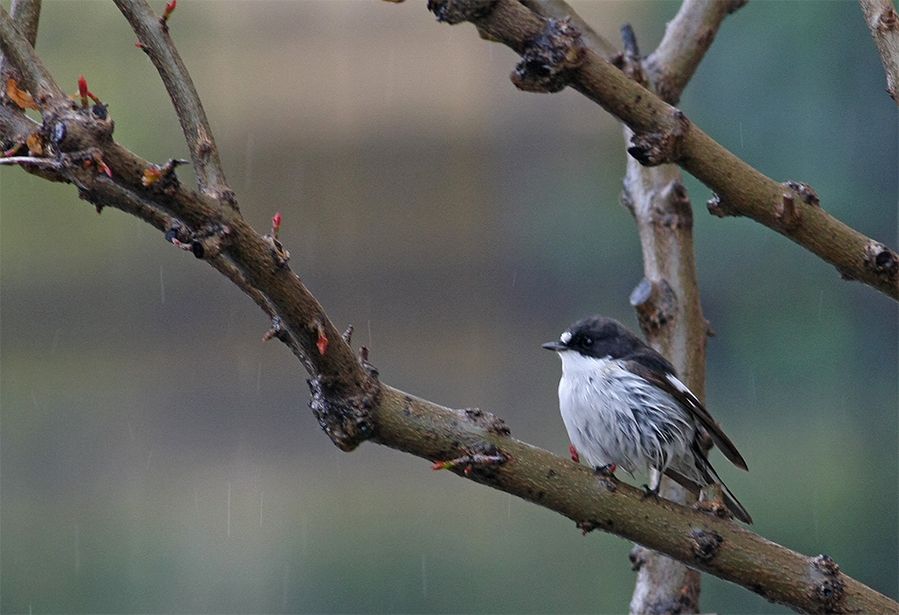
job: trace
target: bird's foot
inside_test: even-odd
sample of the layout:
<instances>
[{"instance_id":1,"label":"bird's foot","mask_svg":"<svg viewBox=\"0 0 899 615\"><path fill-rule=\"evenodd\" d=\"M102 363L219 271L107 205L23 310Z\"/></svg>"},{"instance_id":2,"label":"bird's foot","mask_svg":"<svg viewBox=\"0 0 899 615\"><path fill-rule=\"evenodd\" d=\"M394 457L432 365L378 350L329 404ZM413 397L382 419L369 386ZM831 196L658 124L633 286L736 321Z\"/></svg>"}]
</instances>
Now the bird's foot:
<instances>
[{"instance_id":1,"label":"bird's foot","mask_svg":"<svg viewBox=\"0 0 899 615\"><path fill-rule=\"evenodd\" d=\"M594 467L594 473L599 476L609 478L615 478L614 473L617 469L617 464L612 463Z\"/></svg>"},{"instance_id":2,"label":"bird's foot","mask_svg":"<svg viewBox=\"0 0 899 615\"><path fill-rule=\"evenodd\" d=\"M644 484L642 487L644 492L642 497L645 499L651 497L658 499L659 497L660 484L658 484L654 487Z\"/></svg>"}]
</instances>

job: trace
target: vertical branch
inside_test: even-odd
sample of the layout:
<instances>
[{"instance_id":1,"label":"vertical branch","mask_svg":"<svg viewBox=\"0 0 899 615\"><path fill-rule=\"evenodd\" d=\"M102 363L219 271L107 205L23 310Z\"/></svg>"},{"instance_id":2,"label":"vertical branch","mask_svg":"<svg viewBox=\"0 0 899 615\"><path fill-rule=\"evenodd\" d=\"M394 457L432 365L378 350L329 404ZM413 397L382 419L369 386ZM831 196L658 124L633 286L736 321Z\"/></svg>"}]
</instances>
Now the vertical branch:
<instances>
[{"instance_id":1,"label":"vertical branch","mask_svg":"<svg viewBox=\"0 0 899 615\"><path fill-rule=\"evenodd\" d=\"M145 0L114 0L116 5L128 21L139 40L141 49L148 55L159 73L173 103L189 148L200 191L215 199L226 203L233 208L237 207L235 197L226 180L216 144L202 104L189 74L169 34L167 22L155 15Z\"/></svg>"},{"instance_id":2,"label":"vertical branch","mask_svg":"<svg viewBox=\"0 0 899 615\"><path fill-rule=\"evenodd\" d=\"M633 291L630 299L649 343L671 361L681 378L701 401L705 396L706 348L708 325L702 312L694 255L692 230L693 222L692 209L678 166L670 164L644 168L633 156L628 156L622 199L634 216L642 248L644 278ZM621 67L636 80L672 104L676 103L712 42L724 18L744 4L746 0L684 0L675 18L667 24L662 41L648 58L641 60L635 36L629 25L622 28L625 51ZM636 545L630 556L638 574L629 610L633 614L660 612L698 613L701 584L699 573L668 557ZM685 504L695 501L695 495L663 476L660 492L663 497ZM630 144L634 132L624 127L625 144Z\"/></svg>"},{"instance_id":3,"label":"vertical branch","mask_svg":"<svg viewBox=\"0 0 899 615\"><path fill-rule=\"evenodd\" d=\"M892 0L859 0L866 22L879 51L886 74L887 86L887 91L892 99L899 105L899 17L893 4Z\"/></svg>"}]
</instances>

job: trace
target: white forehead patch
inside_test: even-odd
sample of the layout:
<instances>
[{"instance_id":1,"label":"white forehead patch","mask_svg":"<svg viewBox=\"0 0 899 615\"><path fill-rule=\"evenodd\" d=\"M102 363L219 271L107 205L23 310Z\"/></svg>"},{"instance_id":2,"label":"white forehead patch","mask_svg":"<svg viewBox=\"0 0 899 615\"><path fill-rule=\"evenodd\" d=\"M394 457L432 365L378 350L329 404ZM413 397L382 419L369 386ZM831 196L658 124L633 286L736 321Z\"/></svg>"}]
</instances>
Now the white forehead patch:
<instances>
[{"instance_id":1,"label":"white forehead patch","mask_svg":"<svg viewBox=\"0 0 899 615\"><path fill-rule=\"evenodd\" d=\"M560 340L563 344L567 344L571 339L572 335L570 331L566 331L561 334L560 339Z\"/></svg>"}]
</instances>

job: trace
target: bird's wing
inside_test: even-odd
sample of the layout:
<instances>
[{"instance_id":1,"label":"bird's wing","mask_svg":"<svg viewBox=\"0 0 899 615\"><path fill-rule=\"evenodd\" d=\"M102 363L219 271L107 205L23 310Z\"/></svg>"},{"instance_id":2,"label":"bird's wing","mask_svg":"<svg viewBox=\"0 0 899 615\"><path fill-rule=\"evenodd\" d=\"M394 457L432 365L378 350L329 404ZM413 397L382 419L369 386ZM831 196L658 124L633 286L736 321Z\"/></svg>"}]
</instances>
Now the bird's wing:
<instances>
[{"instance_id":1,"label":"bird's wing","mask_svg":"<svg viewBox=\"0 0 899 615\"><path fill-rule=\"evenodd\" d=\"M745 461L738 451L736 447L688 387L670 372L657 370L647 365L636 356L626 362L628 369L669 394L687 410L709 434L713 441L730 461L739 468L746 470L747 466Z\"/></svg>"}]
</instances>

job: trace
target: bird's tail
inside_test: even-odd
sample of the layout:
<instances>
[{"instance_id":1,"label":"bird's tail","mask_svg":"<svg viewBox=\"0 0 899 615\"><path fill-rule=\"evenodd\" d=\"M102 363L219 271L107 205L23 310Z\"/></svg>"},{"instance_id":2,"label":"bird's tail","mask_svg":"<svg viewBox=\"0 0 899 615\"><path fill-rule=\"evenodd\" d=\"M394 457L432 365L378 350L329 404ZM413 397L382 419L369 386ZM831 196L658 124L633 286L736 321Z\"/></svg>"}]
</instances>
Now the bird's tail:
<instances>
[{"instance_id":1,"label":"bird's tail","mask_svg":"<svg viewBox=\"0 0 899 615\"><path fill-rule=\"evenodd\" d=\"M719 477L712 466L703 456L700 463L704 479L707 484L717 483L721 486L724 503L727 507L738 520L748 524L752 524L752 519L749 513ZM692 479L677 471L667 467L664 474L693 493L698 497L703 486Z\"/></svg>"}]
</instances>

